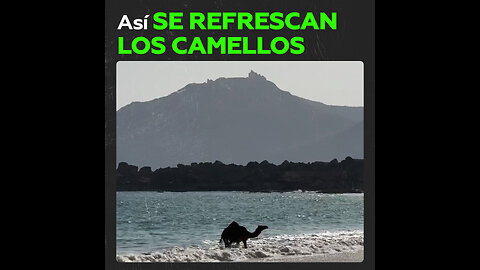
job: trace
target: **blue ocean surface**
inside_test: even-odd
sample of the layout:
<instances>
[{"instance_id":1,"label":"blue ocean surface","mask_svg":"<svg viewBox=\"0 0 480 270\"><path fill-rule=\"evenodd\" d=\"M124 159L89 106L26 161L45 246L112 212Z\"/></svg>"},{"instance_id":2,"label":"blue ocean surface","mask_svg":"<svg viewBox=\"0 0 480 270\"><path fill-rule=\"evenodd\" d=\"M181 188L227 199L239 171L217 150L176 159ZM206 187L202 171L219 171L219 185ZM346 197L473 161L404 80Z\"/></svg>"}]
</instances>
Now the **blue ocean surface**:
<instances>
[{"instance_id":1,"label":"blue ocean surface","mask_svg":"<svg viewBox=\"0 0 480 270\"><path fill-rule=\"evenodd\" d=\"M210 243L218 243L223 229L234 220L252 232L260 225L266 225L270 228L263 231L259 237L273 237L283 235L293 235L328 232L359 231L363 232L364 222L364 197L363 193L353 194L324 194L320 193L295 191L289 192L256 193L242 192L116 192L116 241L117 255L158 252L175 247L198 247Z\"/></svg>"}]
</instances>

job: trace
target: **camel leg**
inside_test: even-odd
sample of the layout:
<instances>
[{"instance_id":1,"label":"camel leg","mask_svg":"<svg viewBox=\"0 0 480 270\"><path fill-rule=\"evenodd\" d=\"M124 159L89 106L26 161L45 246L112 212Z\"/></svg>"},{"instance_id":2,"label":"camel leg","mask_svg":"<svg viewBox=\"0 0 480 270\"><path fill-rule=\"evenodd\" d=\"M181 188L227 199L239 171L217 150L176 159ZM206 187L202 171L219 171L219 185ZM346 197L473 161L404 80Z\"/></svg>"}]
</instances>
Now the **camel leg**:
<instances>
[{"instance_id":1,"label":"camel leg","mask_svg":"<svg viewBox=\"0 0 480 270\"><path fill-rule=\"evenodd\" d=\"M244 248L247 248L246 240L243 240L244 246Z\"/></svg>"}]
</instances>

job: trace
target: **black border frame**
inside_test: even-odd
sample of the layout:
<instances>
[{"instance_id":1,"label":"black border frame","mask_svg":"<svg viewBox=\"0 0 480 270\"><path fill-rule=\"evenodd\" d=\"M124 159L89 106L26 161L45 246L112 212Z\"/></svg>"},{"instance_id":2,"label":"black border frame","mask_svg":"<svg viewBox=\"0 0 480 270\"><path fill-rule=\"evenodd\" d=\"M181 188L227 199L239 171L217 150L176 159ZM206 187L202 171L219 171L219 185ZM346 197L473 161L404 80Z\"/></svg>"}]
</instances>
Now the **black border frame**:
<instances>
[{"instance_id":1,"label":"black border frame","mask_svg":"<svg viewBox=\"0 0 480 270\"><path fill-rule=\"evenodd\" d=\"M215 1L183 0L174 1L160 0L105 0L105 269L183 269L193 267L203 269L243 269L248 268L275 269L293 266L297 269L375 269L375 0L366 1L352 0L335 2L331 1L289 1L285 0L275 1L270 0L242 1L219 0ZM362 61L364 65L364 149L365 169L364 192L364 261L348 263L198 263L120 263L116 261L116 152L115 130L116 98L116 62L121 61L290 61ZM272 31L206 31L200 32L182 31L159 32L155 30L119 32L115 29L123 14L139 18L146 14L152 14L159 11L181 11L185 12L196 11L248 11L315 12L322 11L337 11L339 28L335 31L323 32L305 31L296 33L288 30ZM299 35L305 38L305 53L300 55L176 55L170 52L160 55L117 55L117 36L135 36L206 36L247 36L251 37L262 36L266 37Z\"/></svg>"}]
</instances>

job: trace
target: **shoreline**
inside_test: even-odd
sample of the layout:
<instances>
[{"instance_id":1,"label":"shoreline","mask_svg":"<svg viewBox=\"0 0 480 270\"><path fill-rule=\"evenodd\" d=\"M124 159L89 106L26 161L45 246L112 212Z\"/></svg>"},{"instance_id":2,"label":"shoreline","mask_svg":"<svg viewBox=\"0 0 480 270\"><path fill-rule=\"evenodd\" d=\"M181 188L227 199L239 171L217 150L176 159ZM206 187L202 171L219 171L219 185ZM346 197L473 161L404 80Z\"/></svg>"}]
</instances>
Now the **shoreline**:
<instances>
[{"instance_id":1,"label":"shoreline","mask_svg":"<svg viewBox=\"0 0 480 270\"><path fill-rule=\"evenodd\" d=\"M243 191L256 192L305 190L316 191L323 193L358 193L363 192L363 175L364 159L352 159L348 155L342 162L335 159L329 162L316 161L312 162L290 162L286 160L280 164L269 163L266 159L262 162L252 161L245 165L237 164L225 164L219 161L194 163L188 165L178 164L174 167L159 168L155 170L148 166L140 167L123 162L119 162L116 172L117 177L116 190L121 191L220 191Z\"/></svg>"},{"instance_id":2,"label":"shoreline","mask_svg":"<svg viewBox=\"0 0 480 270\"><path fill-rule=\"evenodd\" d=\"M118 262L200 262L216 262L239 263L264 262L268 263L273 262L344 262L359 263L363 261L364 255L363 231L342 231L338 232L330 232L313 234L293 235L280 235L256 239L252 239L249 243L249 249L244 249L241 245L230 248L225 248L219 244L217 240L210 240L203 246L181 248L177 247L159 252L150 252L139 254L117 255L116 258Z\"/></svg>"},{"instance_id":3,"label":"shoreline","mask_svg":"<svg viewBox=\"0 0 480 270\"><path fill-rule=\"evenodd\" d=\"M364 249L362 248L355 251L319 254L303 255L279 255L260 258L252 258L243 260L221 261L223 260L206 261L175 260L169 261L157 260L145 257L144 259L135 258L128 256L117 256L117 261L121 263L149 262L154 263L203 263L238 263L242 264L257 263L362 263L364 259Z\"/></svg>"},{"instance_id":4,"label":"shoreline","mask_svg":"<svg viewBox=\"0 0 480 270\"><path fill-rule=\"evenodd\" d=\"M364 194L364 190L360 190L338 191L318 190L302 189L280 190L256 190L228 189L215 189L209 190L211 189L199 190L194 189L188 190L182 190L178 189L174 190L166 190L144 189L116 189L115 192L156 192L161 193L170 192L174 193L197 192L234 192L257 193L278 193L301 192L309 192L323 194Z\"/></svg>"},{"instance_id":5,"label":"shoreline","mask_svg":"<svg viewBox=\"0 0 480 270\"><path fill-rule=\"evenodd\" d=\"M272 262L275 263L295 262L306 263L315 263L338 262L361 263L364 259L364 252L363 247L362 249L354 252L343 252L328 254L299 255L297 256L281 256L269 257L261 259L251 259L238 262L242 263L257 263L255 262L268 263Z\"/></svg>"}]
</instances>

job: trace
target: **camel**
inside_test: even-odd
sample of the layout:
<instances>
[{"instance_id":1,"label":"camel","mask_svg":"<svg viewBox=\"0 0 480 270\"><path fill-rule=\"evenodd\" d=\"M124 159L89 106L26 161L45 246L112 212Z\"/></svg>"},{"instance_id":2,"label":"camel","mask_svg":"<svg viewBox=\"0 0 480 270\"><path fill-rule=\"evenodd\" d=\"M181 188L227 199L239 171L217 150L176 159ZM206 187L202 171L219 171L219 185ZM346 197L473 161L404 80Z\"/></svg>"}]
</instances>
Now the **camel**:
<instances>
[{"instance_id":1,"label":"camel","mask_svg":"<svg viewBox=\"0 0 480 270\"><path fill-rule=\"evenodd\" d=\"M233 221L228 227L223 230L219 244L223 240L225 244L225 247L230 247L232 243L236 242L238 244L243 241L244 247L245 248L247 248L247 244L246 241L250 238L254 238L258 236L262 231L268 228L268 226L259 225L253 233L249 232L245 227L239 225L237 222Z\"/></svg>"}]
</instances>

